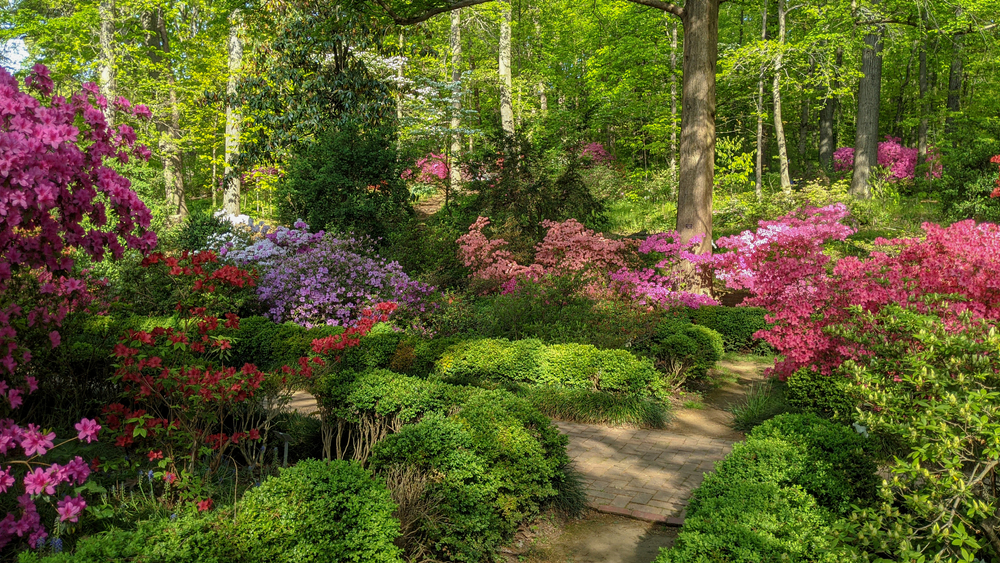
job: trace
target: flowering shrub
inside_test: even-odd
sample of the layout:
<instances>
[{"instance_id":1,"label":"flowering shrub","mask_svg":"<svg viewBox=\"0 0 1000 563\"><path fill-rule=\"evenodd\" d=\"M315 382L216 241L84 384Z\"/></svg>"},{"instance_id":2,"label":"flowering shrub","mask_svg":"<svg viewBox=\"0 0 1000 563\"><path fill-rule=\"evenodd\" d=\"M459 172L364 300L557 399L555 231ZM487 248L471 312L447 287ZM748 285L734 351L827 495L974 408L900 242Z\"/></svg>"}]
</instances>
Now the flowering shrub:
<instances>
[{"instance_id":1,"label":"flowering shrub","mask_svg":"<svg viewBox=\"0 0 1000 563\"><path fill-rule=\"evenodd\" d=\"M634 271L624 267L610 275L611 280L617 283L621 292L643 302L656 303L666 308L674 306L682 306L696 309L703 305L718 305L718 302L708 295L678 290L684 283L681 267L681 261L686 260L696 263L705 263L705 257L691 252L700 244L701 236L695 237L685 244L676 232L653 234L639 244L638 253L646 255L656 252L663 257L651 268L642 268Z\"/></svg>"},{"instance_id":2,"label":"flowering shrub","mask_svg":"<svg viewBox=\"0 0 1000 563\"><path fill-rule=\"evenodd\" d=\"M586 291L592 295L598 295L613 282L621 294L666 306L681 305L695 307L705 304L718 304L712 297L679 291L683 281L678 269L682 260L706 261L690 252L699 241L682 244L677 233L664 233L652 235L638 245L638 253L646 255L657 252L663 256L653 267L631 270L628 263L632 250L626 241L612 240L587 228L572 218L563 222L544 221L542 225L548 230L546 236L536 247L535 262L527 266L519 264L510 252L502 248L508 244L504 239L488 239L483 231L490 223L486 217L480 217L469 227L469 233L459 238L459 257L466 266L472 268L474 278L499 284L504 294L513 291L521 277L537 281L546 276L580 276L587 282Z\"/></svg>"},{"instance_id":3,"label":"flowering shrub","mask_svg":"<svg viewBox=\"0 0 1000 563\"><path fill-rule=\"evenodd\" d=\"M582 150L580 156L584 158L589 158L595 164L601 165L609 163L613 161L615 157L611 156L600 142L594 142L585 146Z\"/></svg>"},{"instance_id":4,"label":"flowering shrub","mask_svg":"<svg viewBox=\"0 0 1000 563\"><path fill-rule=\"evenodd\" d=\"M426 156L417 160L415 165L416 171L409 169L404 170L400 177L405 180L412 180L421 184L438 185L444 182L448 177L450 173L446 155L431 153Z\"/></svg>"},{"instance_id":5,"label":"flowering shrub","mask_svg":"<svg viewBox=\"0 0 1000 563\"><path fill-rule=\"evenodd\" d=\"M918 149L905 147L900 144L900 139L896 137L886 136L886 140L878 144L877 153L877 164L888 171L890 181L910 180L914 178L918 157ZM835 171L849 171L853 169L854 163L854 149L850 147L841 147L835 151L833 155ZM926 177L940 178L942 170L939 155L929 151L925 159L925 163L931 163L931 168Z\"/></svg>"},{"instance_id":6,"label":"flowering shrub","mask_svg":"<svg viewBox=\"0 0 1000 563\"><path fill-rule=\"evenodd\" d=\"M419 293L433 291L427 286L411 281L397 262L389 262L375 254L363 241L356 239L339 239L327 234L313 245L274 260L262 276L258 291L259 298L269 305L268 316L276 322L290 321L308 327L320 324L349 326L358 320L360 311L377 302L386 301L419 302Z\"/></svg>"},{"instance_id":7,"label":"flowering shrub","mask_svg":"<svg viewBox=\"0 0 1000 563\"><path fill-rule=\"evenodd\" d=\"M856 306L865 311L877 311L889 303L910 303L926 308L919 300L934 293L958 296L946 307L945 318L967 311L976 318L1000 319L1000 278L994 274L1000 267L1000 226L966 220L947 227L926 223L924 239L875 240L878 249L864 260L846 256L830 268L830 258L823 253L823 243L829 240L843 240L854 231L840 222L848 213L842 204L819 208L806 208L772 222L761 222L758 231L720 239L717 245L736 251L717 256L721 276L730 287L749 289L755 294L744 303L767 308L773 327L758 334L785 356L773 369L783 379L800 368L809 367L827 375L847 358L858 358L867 354L863 347L849 343L825 329L848 321L850 307Z\"/></svg>"},{"instance_id":8,"label":"flowering shrub","mask_svg":"<svg viewBox=\"0 0 1000 563\"><path fill-rule=\"evenodd\" d=\"M279 258L296 253L306 252L323 238L325 232L321 230L316 233L309 233L309 225L303 221L299 220L294 223L292 230L281 225L271 233L266 225L261 228L258 224L255 233L260 232L264 237L253 241L248 244L239 244L243 241L226 241L219 245L219 254L240 266L256 266L266 268ZM255 226L251 219L251 228Z\"/></svg>"},{"instance_id":9,"label":"flowering shrub","mask_svg":"<svg viewBox=\"0 0 1000 563\"><path fill-rule=\"evenodd\" d=\"M83 485L91 470L79 456L65 465L44 462L41 458L57 445L55 432L47 432L32 423L23 428L9 416L39 384L31 375L15 381L17 368L31 360L31 354L18 339L18 328L58 325L73 308L86 306L90 299L86 281L70 275L75 264L68 250L75 247L99 262L108 251L117 259L128 247L146 252L156 244L156 234L147 231L152 215L130 188L130 183L103 162L109 157L126 164L130 157L149 158L150 150L135 144L137 134L125 123L112 130L101 112L112 102L122 113L149 119L149 109L141 105L132 106L124 97L109 103L91 82L68 98L52 95L53 83L46 68L37 64L25 82L41 99L20 91L18 83L8 72L0 67L0 217L0 355L0 394L6 401L0 421L0 492L17 491L20 479L25 492L17 498L18 508L0 520L0 549L16 538L26 538L29 546L38 547L48 534L35 503L38 498L55 504L60 529L78 521L86 503L82 497L65 494L72 485ZM34 274L42 300L18 301L23 292L11 291L12 284L23 282L25 273ZM101 428L94 420L84 419L76 424L77 440L92 442ZM53 347L60 345L60 333L54 330L48 334Z\"/></svg>"}]
</instances>

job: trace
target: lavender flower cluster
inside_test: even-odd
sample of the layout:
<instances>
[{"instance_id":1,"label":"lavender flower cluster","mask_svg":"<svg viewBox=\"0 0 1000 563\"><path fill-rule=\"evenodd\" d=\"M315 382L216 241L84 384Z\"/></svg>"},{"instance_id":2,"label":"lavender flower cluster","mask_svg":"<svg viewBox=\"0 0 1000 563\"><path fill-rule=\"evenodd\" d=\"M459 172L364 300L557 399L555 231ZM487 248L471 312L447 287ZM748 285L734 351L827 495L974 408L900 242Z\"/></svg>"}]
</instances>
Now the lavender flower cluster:
<instances>
[{"instance_id":1,"label":"lavender flower cluster","mask_svg":"<svg viewBox=\"0 0 1000 563\"><path fill-rule=\"evenodd\" d=\"M226 244L220 250L220 254L230 261L241 266L255 265L262 268L266 268L270 266L276 261L287 256L307 252L325 236L324 230L317 233L310 233L306 223L300 220L295 222L292 229L280 226L272 232L265 232L264 237L244 246L237 244Z\"/></svg>"},{"instance_id":2,"label":"lavender flower cluster","mask_svg":"<svg viewBox=\"0 0 1000 563\"><path fill-rule=\"evenodd\" d=\"M373 252L366 242L352 238L342 239L323 234L317 241L297 247L295 251L267 258L267 265L258 283L258 297L269 306L268 317L277 322L289 321L308 327L319 325L350 326L358 319L362 310L378 302L391 301L406 307L418 309L423 306L424 298L434 291L430 286L409 279L398 262L385 260Z\"/></svg>"}]
</instances>

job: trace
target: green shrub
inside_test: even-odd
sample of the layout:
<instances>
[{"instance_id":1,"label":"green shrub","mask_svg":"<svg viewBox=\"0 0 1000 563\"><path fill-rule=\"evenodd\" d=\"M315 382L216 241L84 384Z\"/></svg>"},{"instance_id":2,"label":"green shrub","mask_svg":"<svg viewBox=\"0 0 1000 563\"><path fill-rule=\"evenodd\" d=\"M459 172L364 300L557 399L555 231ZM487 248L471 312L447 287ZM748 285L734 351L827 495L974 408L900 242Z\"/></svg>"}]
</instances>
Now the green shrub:
<instances>
[{"instance_id":1,"label":"green shrub","mask_svg":"<svg viewBox=\"0 0 1000 563\"><path fill-rule=\"evenodd\" d=\"M877 476L869 441L848 427L836 424L813 415L782 414L760 425L708 474L693 494L685 524L674 547L662 550L655 563L769 562L774 561L835 562L840 560L834 548L831 529L850 513L852 504L869 505L875 498Z\"/></svg>"},{"instance_id":2,"label":"green shrub","mask_svg":"<svg viewBox=\"0 0 1000 563\"><path fill-rule=\"evenodd\" d=\"M136 561L147 563L235 563L244 560L237 551L232 541L232 527L230 519L221 517L222 513L214 512L209 514L189 513L179 515L174 518L162 518L139 522L135 530L114 529L81 539L73 553L55 554L43 557L31 552L22 553L19 559L20 563L98 563Z\"/></svg>"},{"instance_id":3,"label":"green shrub","mask_svg":"<svg viewBox=\"0 0 1000 563\"><path fill-rule=\"evenodd\" d=\"M768 324L765 319L766 312L763 308L749 307L702 306L696 309L691 309L689 314L694 324L704 326L717 332L722 336L725 352L765 352L769 350L768 345L752 336L758 331L767 328Z\"/></svg>"},{"instance_id":4,"label":"green shrub","mask_svg":"<svg viewBox=\"0 0 1000 563\"><path fill-rule=\"evenodd\" d=\"M851 422L856 420L858 403L848 395L849 382L843 375L825 375L807 368L803 368L792 374L786 381L786 398L790 406L801 411L815 413L821 416L841 422Z\"/></svg>"},{"instance_id":5,"label":"green shrub","mask_svg":"<svg viewBox=\"0 0 1000 563\"><path fill-rule=\"evenodd\" d=\"M233 232L233 224L214 216L211 212L196 212L188 215L178 232L176 239L176 243L180 249L193 251L206 249L209 237Z\"/></svg>"},{"instance_id":6,"label":"green shrub","mask_svg":"<svg viewBox=\"0 0 1000 563\"><path fill-rule=\"evenodd\" d=\"M649 395L658 389L659 375L650 361L637 358L625 350L600 350L590 345L564 344L547 346L535 338L511 342L505 339L482 339L463 342L446 350L437 363L437 374L447 381L473 383L485 380L507 385L525 384L580 389L627 395Z\"/></svg>"},{"instance_id":7,"label":"green shrub","mask_svg":"<svg viewBox=\"0 0 1000 563\"><path fill-rule=\"evenodd\" d=\"M226 331L224 335L233 338L232 350L227 362L238 367L250 362L265 371L275 370L284 365L293 365L299 358L310 354L312 341L318 338L340 334L344 331L343 327L333 326L319 326L308 329L292 323L277 324L265 317L248 317L240 320L239 330Z\"/></svg>"},{"instance_id":8,"label":"green shrub","mask_svg":"<svg viewBox=\"0 0 1000 563\"><path fill-rule=\"evenodd\" d=\"M667 317L657 325L654 339L647 348L649 354L664 371L671 376L673 386L678 387L689 380L705 378L709 369L713 368L724 352L723 338L719 333L707 327L692 324L685 319L676 317Z\"/></svg>"},{"instance_id":9,"label":"green shrub","mask_svg":"<svg viewBox=\"0 0 1000 563\"><path fill-rule=\"evenodd\" d=\"M240 503L237 523L236 542L246 562L316 562L339 561L370 562L400 562L400 550L393 543L399 534L399 522L392 517L395 506L384 483L356 464L344 461L325 461L307 460L282 470L279 476L266 479L260 486L249 491Z\"/></svg>"},{"instance_id":10,"label":"green shrub","mask_svg":"<svg viewBox=\"0 0 1000 563\"><path fill-rule=\"evenodd\" d=\"M766 563L783 561L809 563L835 563L839 560L830 552L830 542L823 536L829 528L829 517L809 494L796 487L781 486L773 483L741 481L731 484L722 495L705 500L697 513L689 513L673 549L663 549L653 563Z\"/></svg>"}]
</instances>

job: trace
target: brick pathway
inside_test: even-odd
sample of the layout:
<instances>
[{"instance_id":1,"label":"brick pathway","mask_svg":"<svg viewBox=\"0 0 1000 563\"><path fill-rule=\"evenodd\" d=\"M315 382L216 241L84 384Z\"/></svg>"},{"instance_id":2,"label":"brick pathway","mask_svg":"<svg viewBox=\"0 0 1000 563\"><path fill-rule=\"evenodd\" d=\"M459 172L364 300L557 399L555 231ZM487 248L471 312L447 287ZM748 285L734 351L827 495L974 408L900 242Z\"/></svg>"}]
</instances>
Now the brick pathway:
<instances>
[{"instance_id":1,"label":"brick pathway","mask_svg":"<svg viewBox=\"0 0 1000 563\"><path fill-rule=\"evenodd\" d=\"M640 519L679 525L683 522L685 507L693 489L701 483L704 473L712 470L715 462L722 459L731 449L733 440L681 435L661 430L619 428L564 422L556 422L561 431L569 436L568 453L578 471L582 474L589 505L598 511L629 516Z\"/></svg>"}]
</instances>

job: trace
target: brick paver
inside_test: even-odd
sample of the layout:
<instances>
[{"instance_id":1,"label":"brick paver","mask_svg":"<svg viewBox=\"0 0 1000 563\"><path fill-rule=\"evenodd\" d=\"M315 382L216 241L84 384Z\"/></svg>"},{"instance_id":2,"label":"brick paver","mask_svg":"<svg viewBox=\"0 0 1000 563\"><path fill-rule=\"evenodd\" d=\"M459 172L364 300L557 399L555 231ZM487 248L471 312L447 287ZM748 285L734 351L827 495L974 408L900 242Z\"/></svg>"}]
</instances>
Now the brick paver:
<instances>
[{"instance_id":1,"label":"brick paver","mask_svg":"<svg viewBox=\"0 0 1000 563\"><path fill-rule=\"evenodd\" d=\"M589 505L600 511L678 525L683 521L686 506L693 490L701 483L704 473L712 470L714 464L731 451L732 441L727 439L689 436L658 430L642 430L563 422L556 422L561 431L569 437L568 454L583 479Z\"/></svg>"}]
</instances>

